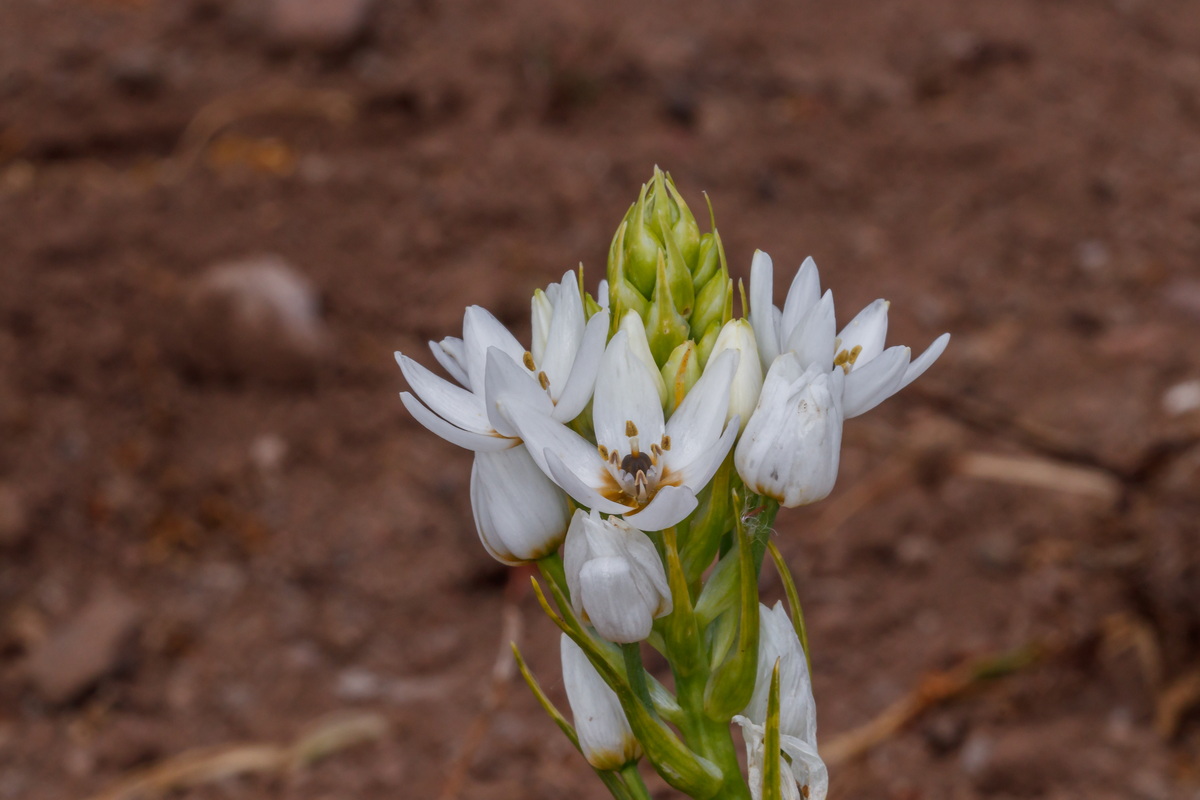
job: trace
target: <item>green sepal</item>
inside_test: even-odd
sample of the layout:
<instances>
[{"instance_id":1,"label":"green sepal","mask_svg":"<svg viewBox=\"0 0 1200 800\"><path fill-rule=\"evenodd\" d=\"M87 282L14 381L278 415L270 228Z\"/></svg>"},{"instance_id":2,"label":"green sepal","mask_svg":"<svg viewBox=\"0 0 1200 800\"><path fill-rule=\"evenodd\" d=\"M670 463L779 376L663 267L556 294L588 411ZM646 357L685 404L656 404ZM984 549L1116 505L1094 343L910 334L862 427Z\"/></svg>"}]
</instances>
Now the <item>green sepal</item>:
<instances>
[{"instance_id":1,"label":"green sepal","mask_svg":"<svg viewBox=\"0 0 1200 800\"><path fill-rule=\"evenodd\" d=\"M654 288L654 294L647 314L643 316L647 336L652 355L660 368L665 364L671 353L679 344L688 339L690 330L687 320L679 314L675 307L666 277L666 260L660 251L658 263L658 280Z\"/></svg>"},{"instance_id":2,"label":"green sepal","mask_svg":"<svg viewBox=\"0 0 1200 800\"><path fill-rule=\"evenodd\" d=\"M680 316L686 318L690 317L696 302L696 297L692 275L684 256L673 236L666 236L665 244L666 277L674 307ZM666 210L658 211L660 225L665 223ZM656 279L661 283L662 277L660 273Z\"/></svg>"},{"instance_id":3,"label":"green sepal","mask_svg":"<svg viewBox=\"0 0 1200 800\"><path fill-rule=\"evenodd\" d=\"M768 707L763 746L764 759L763 770L762 800L782 800L780 758L780 677L779 660L777 659L773 669L768 700Z\"/></svg>"},{"instance_id":4,"label":"green sepal","mask_svg":"<svg viewBox=\"0 0 1200 800\"><path fill-rule=\"evenodd\" d=\"M730 552L719 560L705 582L694 609L700 628L706 628L722 615L734 607L738 596L739 578L738 553Z\"/></svg>"},{"instance_id":5,"label":"green sepal","mask_svg":"<svg viewBox=\"0 0 1200 800\"><path fill-rule=\"evenodd\" d=\"M735 522L736 554L738 565L739 626L737 646L712 674L705 689L705 710L711 719L719 721L727 720L744 708L751 699L758 667L757 663L759 632L759 603L756 566L750 537L740 517Z\"/></svg>"},{"instance_id":6,"label":"green sepal","mask_svg":"<svg viewBox=\"0 0 1200 800\"><path fill-rule=\"evenodd\" d=\"M621 238L620 247L625 263L627 276L635 288L643 295L649 297L655 287L658 254L663 244L654 233L646 218L652 214L652 209L648 212L648 194L653 184L643 184L637 201L627 213L624 219L624 231Z\"/></svg>"},{"instance_id":7,"label":"green sepal","mask_svg":"<svg viewBox=\"0 0 1200 800\"><path fill-rule=\"evenodd\" d=\"M662 369L662 374L667 390L667 404L665 410L668 416L674 412L700 377L701 371L697 349L693 341L687 340L674 349Z\"/></svg>"},{"instance_id":8,"label":"green sepal","mask_svg":"<svg viewBox=\"0 0 1200 800\"><path fill-rule=\"evenodd\" d=\"M700 239L695 270L693 274L693 285L698 292L710 281L720 268L721 262L718 250L718 242L715 232L703 234Z\"/></svg>"},{"instance_id":9,"label":"green sepal","mask_svg":"<svg viewBox=\"0 0 1200 800\"><path fill-rule=\"evenodd\" d=\"M575 728L559 711L543 690L522 656L516 642L511 642L511 648L520 674L542 708L566 736L581 755L582 751ZM612 795L620 800L634 800L622 779L613 771L601 770L593 768L593 770L609 790Z\"/></svg>"},{"instance_id":10,"label":"green sepal","mask_svg":"<svg viewBox=\"0 0 1200 800\"><path fill-rule=\"evenodd\" d=\"M706 800L715 796L723 784L723 776L715 765L692 751L643 704L625 679L623 669L614 667L609 661L604 651L582 626L564 597L553 583L549 586L562 613L556 613L547 600L537 579L531 578L539 604L550 619L582 649L597 672L617 695L627 719L647 758L667 783L689 796Z\"/></svg>"},{"instance_id":11,"label":"green sepal","mask_svg":"<svg viewBox=\"0 0 1200 800\"><path fill-rule=\"evenodd\" d=\"M716 472L708 487L703 491L700 504L693 514L688 536L681 553L684 569L689 585L697 581L712 562L718 550L721 538L731 526L730 483L733 470L733 455L731 451Z\"/></svg>"},{"instance_id":12,"label":"green sepal","mask_svg":"<svg viewBox=\"0 0 1200 800\"><path fill-rule=\"evenodd\" d=\"M620 321L628 311L633 310L644 322L649 309L649 301L629 282L626 269L626 261L621 242L627 224L623 222L617 231L610 247L607 270L607 276L609 288L609 302L611 315L610 336L616 332Z\"/></svg>"},{"instance_id":13,"label":"green sepal","mask_svg":"<svg viewBox=\"0 0 1200 800\"><path fill-rule=\"evenodd\" d=\"M664 182L673 204L673 209L678 211L670 227L670 235L663 238L673 242L691 271L696 264L699 245L701 237L698 224L686 202L678 191L669 173L665 173ZM656 204L661 201L656 197Z\"/></svg>"},{"instance_id":14,"label":"green sepal","mask_svg":"<svg viewBox=\"0 0 1200 800\"><path fill-rule=\"evenodd\" d=\"M792 575L781 553L774 542L768 540L767 549L772 559L777 572L783 584L788 603L792 623L805 655L810 673L812 668L811 658L805 621L796 586Z\"/></svg>"},{"instance_id":15,"label":"green sepal","mask_svg":"<svg viewBox=\"0 0 1200 800\"><path fill-rule=\"evenodd\" d=\"M707 365L708 360L711 355L721 328L721 324L720 320L714 320L704 332L702 336L698 341L697 347L702 369Z\"/></svg>"},{"instance_id":16,"label":"green sepal","mask_svg":"<svg viewBox=\"0 0 1200 800\"><path fill-rule=\"evenodd\" d=\"M730 609L717 617L707 631L709 646L709 657L711 668L715 670L726 659L733 648L738 636L738 615Z\"/></svg>"}]
</instances>

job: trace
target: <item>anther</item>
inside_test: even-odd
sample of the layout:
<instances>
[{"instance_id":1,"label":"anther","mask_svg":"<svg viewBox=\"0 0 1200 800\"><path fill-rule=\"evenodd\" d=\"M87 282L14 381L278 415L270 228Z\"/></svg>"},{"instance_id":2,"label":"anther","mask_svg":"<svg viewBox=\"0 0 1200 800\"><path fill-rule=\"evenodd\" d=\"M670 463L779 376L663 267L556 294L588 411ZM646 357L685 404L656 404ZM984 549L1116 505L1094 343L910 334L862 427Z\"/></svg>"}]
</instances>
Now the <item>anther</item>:
<instances>
[{"instance_id":1,"label":"anther","mask_svg":"<svg viewBox=\"0 0 1200 800\"><path fill-rule=\"evenodd\" d=\"M536 366L531 352L527 351L526 350L522 358L522 362L527 369L532 372L536 369Z\"/></svg>"},{"instance_id":2,"label":"anther","mask_svg":"<svg viewBox=\"0 0 1200 800\"><path fill-rule=\"evenodd\" d=\"M671 448L671 441L670 436L664 434L661 440L661 446L663 451L669 451Z\"/></svg>"},{"instance_id":3,"label":"anther","mask_svg":"<svg viewBox=\"0 0 1200 800\"><path fill-rule=\"evenodd\" d=\"M538 380L540 385L543 390L548 390L550 385L550 381L548 377L544 371L540 371L538 374Z\"/></svg>"},{"instance_id":4,"label":"anther","mask_svg":"<svg viewBox=\"0 0 1200 800\"><path fill-rule=\"evenodd\" d=\"M632 420L627 420L626 424L626 428L625 435L628 437L633 437L638 435L638 430L636 426Z\"/></svg>"},{"instance_id":5,"label":"anther","mask_svg":"<svg viewBox=\"0 0 1200 800\"><path fill-rule=\"evenodd\" d=\"M600 455L603 459L607 461L609 457L609 453L608 449L605 445L601 444L598 447L598 451Z\"/></svg>"}]
</instances>

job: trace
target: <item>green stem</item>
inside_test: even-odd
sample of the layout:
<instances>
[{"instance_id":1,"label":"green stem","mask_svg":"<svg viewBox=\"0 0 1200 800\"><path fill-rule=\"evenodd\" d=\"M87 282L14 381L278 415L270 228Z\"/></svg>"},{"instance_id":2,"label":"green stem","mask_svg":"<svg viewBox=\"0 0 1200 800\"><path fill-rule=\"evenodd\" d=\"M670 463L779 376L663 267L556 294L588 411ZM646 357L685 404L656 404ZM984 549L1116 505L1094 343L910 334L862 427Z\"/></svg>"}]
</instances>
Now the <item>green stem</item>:
<instances>
[{"instance_id":1,"label":"green stem","mask_svg":"<svg viewBox=\"0 0 1200 800\"><path fill-rule=\"evenodd\" d=\"M656 713L651 697L646 679L646 675L641 656L639 642L621 644L627 678L634 692L644 705L652 714Z\"/></svg>"},{"instance_id":2,"label":"green stem","mask_svg":"<svg viewBox=\"0 0 1200 800\"><path fill-rule=\"evenodd\" d=\"M557 551L540 559L536 562L540 572L544 579L558 587L566 597L570 596L567 584L563 562L560 555Z\"/></svg>"},{"instance_id":3,"label":"green stem","mask_svg":"<svg viewBox=\"0 0 1200 800\"><path fill-rule=\"evenodd\" d=\"M630 762L621 769L620 773L625 783L625 787L631 797L635 800L651 800L650 794L638 770L636 762Z\"/></svg>"}]
</instances>

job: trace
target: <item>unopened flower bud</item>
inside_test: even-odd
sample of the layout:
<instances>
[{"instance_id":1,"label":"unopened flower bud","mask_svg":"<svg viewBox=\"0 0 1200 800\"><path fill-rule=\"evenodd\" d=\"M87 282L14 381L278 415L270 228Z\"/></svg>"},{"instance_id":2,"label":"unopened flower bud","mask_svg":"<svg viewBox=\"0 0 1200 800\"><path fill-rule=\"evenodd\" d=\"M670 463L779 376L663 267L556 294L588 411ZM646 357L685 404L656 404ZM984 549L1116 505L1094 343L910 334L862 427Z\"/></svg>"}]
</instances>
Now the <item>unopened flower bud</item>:
<instances>
[{"instance_id":1,"label":"unopened flower bud","mask_svg":"<svg viewBox=\"0 0 1200 800\"><path fill-rule=\"evenodd\" d=\"M735 350L741 355L730 389L730 404L726 419L731 419L735 415L740 416L742 431L745 429L758 402L763 384L763 376L753 329L750 323L743 318L727 322L721 329L714 344L710 358L726 350Z\"/></svg>"},{"instance_id":2,"label":"unopened flower bud","mask_svg":"<svg viewBox=\"0 0 1200 800\"><path fill-rule=\"evenodd\" d=\"M559 641L564 685L572 713L581 751L589 764L599 770L617 770L640 757L642 749L634 735L615 692L607 685L589 661L585 653L564 633Z\"/></svg>"},{"instance_id":3,"label":"unopened flower bud","mask_svg":"<svg viewBox=\"0 0 1200 800\"><path fill-rule=\"evenodd\" d=\"M683 400L687 393L695 384L701 375L701 367L696 344L689 339L676 347L662 369L662 376L667 388L667 401L666 410L668 414L674 411Z\"/></svg>"},{"instance_id":4,"label":"unopened flower bud","mask_svg":"<svg viewBox=\"0 0 1200 800\"><path fill-rule=\"evenodd\" d=\"M493 557L505 564L514 565L534 561L556 551L563 540L570 522L570 510L566 495L538 467L523 444L508 449L492 452L477 451L471 475L470 492L473 513L478 533L485 548Z\"/></svg>"},{"instance_id":5,"label":"unopened flower bud","mask_svg":"<svg viewBox=\"0 0 1200 800\"><path fill-rule=\"evenodd\" d=\"M659 280L655 287L653 299L645 319L646 331L651 351L657 364L662 366L676 347L689 338L690 328L687 320L676 307L667 277L665 257L660 255L658 270Z\"/></svg>"},{"instance_id":6,"label":"unopened flower bud","mask_svg":"<svg viewBox=\"0 0 1200 800\"><path fill-rule=\"evenodd\" d=\"M645 534L615 516L604 521L595 509L589 514L581 509L576 511L569 528L563 550L564 568L574 610L582 620L592 625L601 636L613 642L628 643L644 640L650 634L653 620L671 612L672 602L663 564L653 544Z\"/></svg>"},{"instance_id":7,"label":"unopened flower bud","mask_svg":"<svg viewBox=\"0 0 1200 800\"><path fill-rule=\"evenodd\" d=\"M842 399L845 373L840 369L829 370L816 363L803 371L795 354L785 353L775 359L767 373L757 405L737 446L734 462L739 474L751 491L776 499L786 508L820 501L832 491L838 471L843 420Z\"/></svg>"}]
</instances>

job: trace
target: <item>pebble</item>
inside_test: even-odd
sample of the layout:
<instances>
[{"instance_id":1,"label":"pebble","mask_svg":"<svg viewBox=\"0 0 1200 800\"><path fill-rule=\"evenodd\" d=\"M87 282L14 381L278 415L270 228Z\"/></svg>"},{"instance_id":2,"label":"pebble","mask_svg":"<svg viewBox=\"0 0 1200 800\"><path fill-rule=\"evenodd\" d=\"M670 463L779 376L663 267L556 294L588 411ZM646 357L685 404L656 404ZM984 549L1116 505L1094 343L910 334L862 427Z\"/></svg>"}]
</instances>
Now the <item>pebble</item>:
<instances>
[{"instance_id":1,"label":"pebble","mask_svg":"<svg viewBox=\"0 0 1200 800\"><path fill-rule=\"evenodd\" d=\"M278 256L265 256L212 266L193 283L186 296L181 328L176 344L186 366L203 378L261 380L271 383L294 384L312 380L329 346L329 335L321 318L319 298L314 286L294 267Z\"/></svg>"},{"instance_id":2,"label":"pebble","mask_svg":"<svg viewBox=\"0 0 1200 800\"><path fill-rule=\"evenodd\" d=\"M107 590L93 598L70 622L35 649L25 663L26 674L36 690L47 702L61 705L77 698L97 683L122 667L129 652L128 644L139 628L142 615L139 607L130 600L112 590Z\"/></svg>"},{"instance_id":3,"label":"pebble","mask_svg":"<svg viewBox=\"0 0 1200 800\"><path fill-rule=\"evenodd\" d=\"M1170 416L1180 416L1200 409L1200 379L1194 379L1175 384L1164 393L1162 400L1163 409Z\"/></svg>"},{"instance_id":4,"label":"pebble","mask_svg":"<svg viewBox=\"0 0 1200 800\"><path fill-rule=\"evenodd\" d=\"M275 45L291 49L308 49L324 52L334 52L348 50L361 41L368 29L373 9L373 0L269 0L266 24L268 34Z\"/></svg>"}]
</instances>

